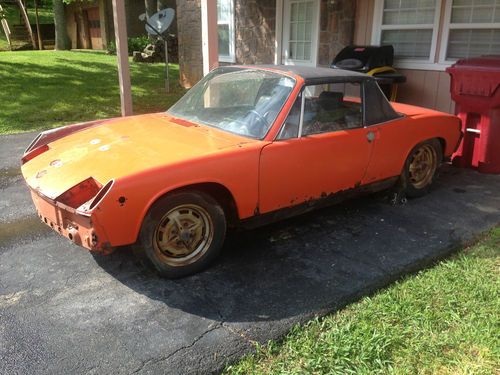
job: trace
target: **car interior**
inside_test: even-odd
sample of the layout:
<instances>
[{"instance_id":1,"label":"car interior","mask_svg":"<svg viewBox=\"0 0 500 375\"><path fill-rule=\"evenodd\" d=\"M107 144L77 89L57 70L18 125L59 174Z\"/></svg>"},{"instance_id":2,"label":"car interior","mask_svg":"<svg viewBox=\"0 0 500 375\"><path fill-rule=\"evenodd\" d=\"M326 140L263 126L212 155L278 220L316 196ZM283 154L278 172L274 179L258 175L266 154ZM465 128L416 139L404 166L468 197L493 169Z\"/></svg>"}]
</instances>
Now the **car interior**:
<instances>
[{"instance_id":1,"label":"car interior","mask_svg":"<svg viewBox=\"0 0 500 375\"><path fill-rule=\"evenodd\" d=\"M310 96L306 94L305 103L302 135L310 135L337 131L357 128L362 126L362 109L360 101L345 95L344 92L323 90L318 95ZM301 103L302 98L300 95L294 104L280 133L277 139L287 139L297 137L299 128Z\"/></svg>"}]
</instances>

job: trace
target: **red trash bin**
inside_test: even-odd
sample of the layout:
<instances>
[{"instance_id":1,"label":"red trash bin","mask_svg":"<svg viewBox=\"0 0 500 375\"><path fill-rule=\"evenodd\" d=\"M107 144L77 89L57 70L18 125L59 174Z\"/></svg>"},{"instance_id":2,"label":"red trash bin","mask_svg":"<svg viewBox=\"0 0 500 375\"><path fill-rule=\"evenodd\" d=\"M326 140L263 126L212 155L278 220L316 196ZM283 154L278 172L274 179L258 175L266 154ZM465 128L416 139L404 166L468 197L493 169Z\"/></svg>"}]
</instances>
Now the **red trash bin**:
<instances>
[{"instance_id":1,"label":"red trash bin","mask_svg":"<svg viewBox=\"0 0 500 375\"><path fill-rule=\"evenodd\" d=\"M451 95L456 104L456 112L462 121L463 139L457 151L452 157L453 164L460 167L468 167L477 168L479 172L500 174L500 56L486 56L461 60L445 70L451 75Z\"/></svg>"}]
</instances>

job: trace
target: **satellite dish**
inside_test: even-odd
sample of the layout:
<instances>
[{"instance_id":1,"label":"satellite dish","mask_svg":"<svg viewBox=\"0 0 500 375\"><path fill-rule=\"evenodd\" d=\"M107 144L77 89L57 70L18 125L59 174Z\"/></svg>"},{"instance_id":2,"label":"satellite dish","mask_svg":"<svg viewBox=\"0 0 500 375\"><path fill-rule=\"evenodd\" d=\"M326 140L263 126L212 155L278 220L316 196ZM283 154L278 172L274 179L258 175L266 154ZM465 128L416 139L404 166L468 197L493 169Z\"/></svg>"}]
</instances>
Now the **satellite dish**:
<instances>
[{"instance_id":1,"label":"satellite dish","mask_svg":"<svg viewBox=\"0 0 500 375\"><path fill-rule=\"evenodd\" d=\"M175 11L171 8L167 8L160 11L156 13L147 19L146 25L145 27L148 34L155 34L160 35L164 33L171 25L175 15Z\"/></svg>"},{"instance_id":2,"label":"satellite dish","mask_svg":"<svg viewBox=\"0 0 500 375\"><path fill-rule=\"evenodd\" d=\"M160 11L148 18L147 18L145 13L138 16L141 21L145 21L146 25L145 28L148 34L153 35L157 35L159 40L162 40L164 44L165 66L165 79L166 91L169 92L169 74L168 51L168 38L163 35L168 29L172 23L175 15L175 11L171 8L167 8Z\"/></svg>"}]
</instances>

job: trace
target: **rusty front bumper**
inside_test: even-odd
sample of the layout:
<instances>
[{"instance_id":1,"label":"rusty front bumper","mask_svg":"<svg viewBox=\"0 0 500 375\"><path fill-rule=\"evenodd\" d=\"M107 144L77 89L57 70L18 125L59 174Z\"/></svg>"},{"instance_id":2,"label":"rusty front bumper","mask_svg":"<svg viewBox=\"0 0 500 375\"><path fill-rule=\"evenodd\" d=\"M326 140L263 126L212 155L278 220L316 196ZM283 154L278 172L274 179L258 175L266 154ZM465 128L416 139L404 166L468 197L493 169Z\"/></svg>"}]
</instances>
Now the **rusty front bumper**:
<instances>
[{"instance_id":1,"label":"rusty front bumper","mask_svg":"<svg viewBox=\"0 0 500 375\"><path fill-rule=\"evenodd\" d=\"M105 254L110 254L113 250L106 237L104 230L89 216L78 213L73 209L64 205L44 197L34 190L30 189L32 198L38 214L41 220L55 231L71 240L72 242L89 250L94 253Z\"/></svg>"}]
</instances>

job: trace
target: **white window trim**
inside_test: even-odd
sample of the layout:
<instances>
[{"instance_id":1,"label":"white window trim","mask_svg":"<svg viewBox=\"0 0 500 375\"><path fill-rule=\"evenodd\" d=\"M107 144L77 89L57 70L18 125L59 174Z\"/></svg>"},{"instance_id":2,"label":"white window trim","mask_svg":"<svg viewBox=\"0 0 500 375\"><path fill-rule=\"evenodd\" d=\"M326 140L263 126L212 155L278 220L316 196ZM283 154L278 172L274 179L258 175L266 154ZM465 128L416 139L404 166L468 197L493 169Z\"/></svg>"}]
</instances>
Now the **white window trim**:
<instances>
[{"instance_id":1,"label":"white window trim","mask_svg":"<svg viewBox=\"0 0 500 375\"><path fill-rule=\"evenodd\" d=\"M432 36L430 54L429 59L425 60L417 59L396 59L394 64L396 68L409 69L434 70L444 70L450 63L444 64L436 64L436 53L439 30L439 26L441 17L441 8L442 0L437 0L435 9L434 22L432 28L433 32ZM389 25L383 26L382 23L383 20L384 0L375 0L374 12L371 43L374 45L379 45L381 41L381 35L383 30L398 29L396 30L405 29L431 28L427 24L423 25L414 24L410 25Z\"/></svg>"},{"instance_id":2,"label":"white window trim","mask_svg":"<svg viewBox=\"0 0 500 375\"><path fill-rule=\"evenodd\" d=\"M286 65L309 66L317 66L318 55L319 51L320 16L321 8L320 0L314 0L316 11L313 15L313 27L317 30L313 30L311 35L312 39L311 44L311 58L309 61L305 60L297 60L288 58L288 47L282 40L289 41L289 25L284 24L290 20L290 8L286 2L288 0L285 0L277 4L277 16L279 11L281 11L281 17L279 21L281 30L281 40L280 44L281 50L281 63ZM278 9L278 5L282 7L282 9ZM274 61L278 61L276 57Z\"/></svg>"},{"instance_id":3,"label":"white window trim","mask_svg":"<svg viewBox=\"0 0 500 375\"><path fill-rule=\"evenodd\" d=\"M219 52L219 62L236 63L235 52L235 25L234 4L234 0L230 0L230 20L228 24L229 28L229 55L221 55ZM217 19L217 25L222 24L227 24L226 22L222 22Z\"/></svg>"},{"instance_id":4,"label":"white window trim","mask_svg":"<svg viewBox=\"0 0 500 375\"><path fill-rule=\"evenodd\" d=\"M443 65L449 66L458 60L456 59L446 59L448 44L449 35L451 29L496 29L500 29L500 23L467 23L453 24L451 23L452 7L453 0L446 0L445 9L444 19L442 33L441 42L439 54L439 63Z\"/></svg>"}]
</instances>

